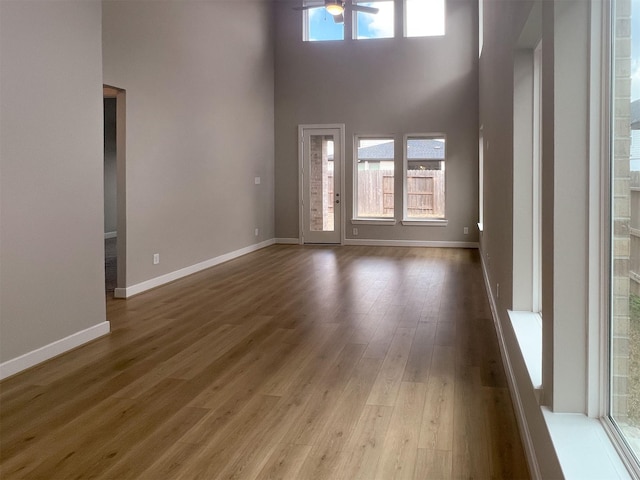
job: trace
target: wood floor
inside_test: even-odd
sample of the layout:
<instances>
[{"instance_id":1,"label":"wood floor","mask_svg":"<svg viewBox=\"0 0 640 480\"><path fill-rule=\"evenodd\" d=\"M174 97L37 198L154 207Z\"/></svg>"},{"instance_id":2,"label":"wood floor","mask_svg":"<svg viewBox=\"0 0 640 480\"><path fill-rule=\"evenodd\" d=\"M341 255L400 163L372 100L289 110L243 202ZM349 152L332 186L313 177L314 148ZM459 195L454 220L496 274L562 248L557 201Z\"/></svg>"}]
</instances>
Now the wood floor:
<instances>
[{"instance_id":1,"label":"wood floor","mask_svg":"<svg viewBox=\"0 0 640 480\"><path fill-rule=\"evenodd\" d=\"M0 383L0 475L1 479L90 479L360 479L529 478L483 285L478 254L475 250L410 248L273 246L127 300L108 299L108 316L113 330L110 335Z\"/></svg>"}]
</instances>

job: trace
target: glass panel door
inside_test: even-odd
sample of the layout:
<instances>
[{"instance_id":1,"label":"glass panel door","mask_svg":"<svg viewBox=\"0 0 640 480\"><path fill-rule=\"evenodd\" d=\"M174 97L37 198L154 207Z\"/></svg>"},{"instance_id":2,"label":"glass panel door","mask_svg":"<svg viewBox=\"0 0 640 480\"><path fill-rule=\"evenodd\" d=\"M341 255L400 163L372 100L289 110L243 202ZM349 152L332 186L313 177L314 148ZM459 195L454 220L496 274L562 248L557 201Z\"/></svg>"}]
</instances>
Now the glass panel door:
<instances>
[{"instance_id":1,"label":"glass panel door","mask_svg":"<svg viewBox=\"0 0 640 480\"><path fill-rule=\"evenodd\" d=\"M340 222L341 217L340 178L340 160L339 155L341 151L339 129L304 128L302 138L302 156L301 180L303 192L302 205L302 231L303 243L340 243L341 239Z\"/></svg>"}]
</instances>

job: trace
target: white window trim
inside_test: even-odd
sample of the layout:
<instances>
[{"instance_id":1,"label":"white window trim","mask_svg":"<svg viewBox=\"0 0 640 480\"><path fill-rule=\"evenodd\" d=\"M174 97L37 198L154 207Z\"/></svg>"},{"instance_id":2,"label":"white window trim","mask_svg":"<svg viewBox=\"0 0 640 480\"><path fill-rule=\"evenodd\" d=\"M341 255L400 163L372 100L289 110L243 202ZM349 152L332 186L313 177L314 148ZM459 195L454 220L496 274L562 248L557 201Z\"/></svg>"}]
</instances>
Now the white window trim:
<instances>
[{"instance_id":1,"label":"white window trim","mask_svg":"<svg viewBox=\"0 0 640 480\"><path fill-rule=\"evenodd\" d=\"M449 224L447 219L435 219L429 220L415 219L404 219L401 223L406 226L426 226L445 227Z\"/></svg>"},{"instance_id":2,"label":"white window trim","mask_svg":"<svg viewBox=\"0 0 640 480\"><path fill-rule=\"evenodd\" d=\"M542 72L542 39L533 51L533 104L532 141L532 238L532 286L531 299L533 312L538 313L542 311L542 208L542 193L541 188L542 166Z\"/></svg>"},{"instance_id":3,"label":"white window trim","mask_svg":"<svg viewBox=\"0 0 640 480\"><path fill-rule=\"evenodd\" d=\"M394 135L386 134L377 135L373 134L355 134L353 144L353 174L352 197L353 209L352 224L359 224L364 225L368 224L375 225L394 225L398 222L395 217L397 210L395 186L397 172L396 163L396 145L397 141ZM383 140L387 139L394 142L394 217L362 217L358 216L358 141L361 139L378 139Z\"/></svg>"},{"instance_id":4,"label":"white window trim","mask_svg":"<svg viewBox=\"0 0 640 480\"><path fill-rule=\"evenodd\" d=\"M381 218L375 217L373 218L354 218L351 220L351 224L356 225L371 225L386 226L384 225L392 226L397 224L397 220L394 218Z\"/></svg>"},{"instance_id":5,"label":"white window trim","mask_svg":"<svg viewBox=\"0 0 640 480\"><path fill-rule=\"evenodd\" d=\"M480 232L483 232L484 210L484 140L484 126L480 124L479 133L479 137L478 180L478 227Z\"/></svg>"},{"instance_id":6,"label":"white window trim","mask_svg":"<svg viewBox=\"0 0 640 480\"><path fill-rule=\"evenodd\" d=\"M447 180L447 176L446 172L447 166L447 156L448 146L447 135L444 133L411 133L403 135L403 157L402 180L402 225L427 226L445 226L449 223L446 215L447 207L447 190L446 186ZM445 157L442 161L445 173L445 214L443 218L412 218L407 216L408 195L407 178L408 166L407 145L408 139L418 137L426 139L445 139Z\"/></svg>"},{"instance_id":7,"label":"white window trim","mask_svg":"<svg viewBox=\"0 0 640 480\"><path fill-rule=\"evenodd\" d=\"M302 37L303 43L316 43L333 42L337 42L344 41L347 35L346 27L346 23L343 24L343 34L341 39L312 40L309 37L310 33L309 22L309 17L310 9L302 10ZM322 2L319 3L314 1L315 2L302 2L306 6L311 4L314 7L320 8L324 8Z\"/></svg>"}]
</instances>

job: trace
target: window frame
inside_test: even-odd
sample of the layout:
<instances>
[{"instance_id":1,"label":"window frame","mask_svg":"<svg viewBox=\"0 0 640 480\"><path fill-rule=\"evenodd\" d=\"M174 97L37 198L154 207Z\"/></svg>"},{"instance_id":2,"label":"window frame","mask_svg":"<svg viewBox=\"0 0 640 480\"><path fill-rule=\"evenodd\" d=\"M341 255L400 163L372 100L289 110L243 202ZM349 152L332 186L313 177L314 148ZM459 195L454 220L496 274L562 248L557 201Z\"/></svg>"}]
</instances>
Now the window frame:
<instances>
[{"instance_id":1,"label":"window frame","mask_svg":"<svg viewBox=\"0 0 640 480\"><path fill-rule=\"evenodd\" d=\"M314 40L310 38L310 22L312 9L313 10L317 8L321 9L325 9L325 6L321 3L314 5L318 2L307 2L303 2L303 6L312 6L314 7L302 11L302 41L305 43L332 42L338 42L343 41L347 38L346 35L347 34L344 21L342 24L342 38L328 39L318 39ZM329 15L328 12L325 14Z\"/></svg>"},{"instance_id":2,"label":"window frame","mask_svg":"<svg viewBox=\"0 0 640 480\"><path fill-rule=\"evenodd\" d=\"M448 226L447 211L447 176L446 172L448 145L447 135L444 133L431 133L411 133L403 135L403 158L402 181L402 196L403 212L402 221L403 225L426 226ZM442 218L438 217L426 218L409 217L407 212L408 208L408 185L407 178L409 162L407 149L409 139L443 139L445 146L445 154L444 159L440 160L436 159L423 159L429 161L433 160L442 162L442 169L444 172L444 214Z\"/></svg>"},{"instance_id":3,"label":"window frame","mask_svg":"<svg viewBox=\"0 0 640 480\"><path fill-rule=\"evenodd\" d=\"M396 225L397 206L395 186L397 173L396 162L397 151L396 146L397 140L393 134L355 134L353 144L353 180L352 197L353 209L352 224ZM367 217L358 215L358 198L359 194L358 187L358 145L360 140L388 140L393 142L394 148L393 162L394 168L394 177L393 182L394 186L393 205L394 214L390 217L376 216Z\"/></svg>"}]
</instances>

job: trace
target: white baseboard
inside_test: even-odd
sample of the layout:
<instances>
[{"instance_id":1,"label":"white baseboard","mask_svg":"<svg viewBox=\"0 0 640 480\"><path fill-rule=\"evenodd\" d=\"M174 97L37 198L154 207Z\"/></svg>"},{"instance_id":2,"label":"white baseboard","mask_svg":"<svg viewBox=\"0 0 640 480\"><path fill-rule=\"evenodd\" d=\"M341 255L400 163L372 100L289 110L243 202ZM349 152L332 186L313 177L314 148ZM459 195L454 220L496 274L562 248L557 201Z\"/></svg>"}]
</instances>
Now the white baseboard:
<instances>
[{"instance_id":1,"label":"white baseboard","mask_svg":"<svg viewBox=\"0 0 640 480\"><path fill-rule=\"evenodd\" d=\"M439 241L427 241L405 240L385 240L363 239L344 239L344 245L361 246L379 246L402 247L429 247L452 248L478 248L478 242Z\"/></svg>"},{"instance_id":2,"label":"white baseboard","mask_svg":"<svg viewBox=\"0 0 640 480\"><path fill-rule=\"evenodd\" d=\"M109 232L105 232L104 235L104 239L109 239L118 237L117 236L117 231L113 231Z\"/></svg>"},{"instance_id":3,"label":"white baseboard","mask_svg":"<svg viewBox=\"0 0 640 480\"><path fill-rule=\"evenodd\" d=\"M298 245L301 241L297 238L276 238L275 241L276 244L283 244Z\"/></svg>"},{"instance_id":4,"label":"white baseboard","mask_svg":"<svg viewBox=\"0 0 640 480\"><path fill-rule=\"evenodd\" d=\"M107 320L103 322L78 332L32 351L0 364L0 380L4 379L68 351L109 333L110 331L110 324Z\"/></svg>"},{"instance_id":5,"label":"white baseboard","mask_svg":"<svg viewBox=\"0 0 640 480\"><path fill-rule=\"evenodd\" d=\"M209 268L272 245L276 243L275 239L271 239L266 241L243 248L193 265L151 279L126 288L116 288L114 291L114 297L119 298L128 298L132 296L157 287Z\"/></svg>"},{"instance_id":6,"label":"white baseboard","mask_svg":"<svg viewBox=\"0 0 640 480\"><path fill-rule=\"evenodd\" d=\"M531 475L534 480L542 479L533 442L518 389L515 376L507 350L502 328L494 295L491 286L484 258L483 252L480 251L481 264L486 291L489 301L502 359L511 395L513 399L514 408L521 438L527 459Z\"/></svg>"}]
</instances>

